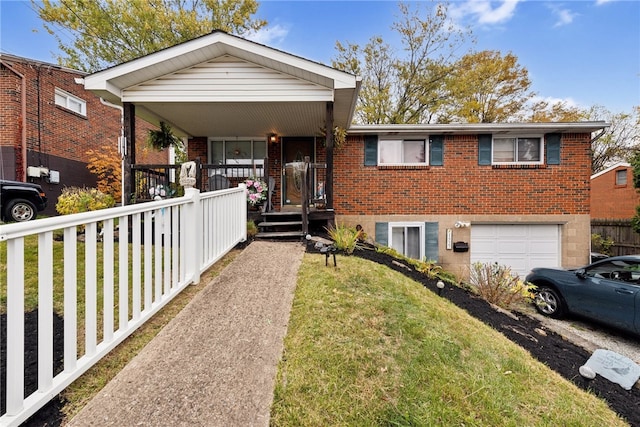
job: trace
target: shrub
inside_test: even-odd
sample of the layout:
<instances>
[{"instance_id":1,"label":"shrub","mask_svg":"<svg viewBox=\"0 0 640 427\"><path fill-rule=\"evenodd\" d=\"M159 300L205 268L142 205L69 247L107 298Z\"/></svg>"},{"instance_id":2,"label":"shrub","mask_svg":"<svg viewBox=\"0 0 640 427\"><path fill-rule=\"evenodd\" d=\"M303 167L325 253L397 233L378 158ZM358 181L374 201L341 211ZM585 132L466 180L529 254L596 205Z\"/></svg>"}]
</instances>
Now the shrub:
<instances>
[{"instance_id":1,"label":"shrub","mask_svg":"<svg viewBox=\"0 0 640 427\"><path fill-rule=\"evenodd\" d=\"M255 237L258 232L258 228L255 222L253 221L247 221L247 237L250 238L251 238Z\"/></svg>"},{"instance_id":2,"label":"shrub","mask_svg":"<svg viewBox=\"0 0 640 427\"><path fill-rule=\"evenodd\" d=\"M591 234L591 244L593 252L598 252L607 255L611 256L611 247L615 244L614 240L609 237L604 237L598 234Z\"/></svg>"},{"instance_id":3,"label":"shrub","mask_svg":"<svg viewBox=\"0 0 640 427\"><path fill-rule=\"evenodd\" d=\"M533 301L535 286L529 283L522 281L517 274L513 274L509 267L495 263L473 263L471 270L469 288L475 293L487 301L502 308L509 309L516 305L527 303Z\"/></svg>"},{"instance_id":4,"label":"shrub","mask_svg":"<svg viewBox=\"0 0 640 427\"><path fill-rule=\"evenodd\" d=\"M97 210L108 208L115 206L115 200L111 195L103 193L95 188L65 187L58 199L56 206L56 210L59 214L64 215Z\"/></svg>"},{"instance_id":5,"label":"shrub","mask_svg":"<svg viewBox=\"0 0 640 427\"><path fill-rule=\"evenodd\" d=\"M357 229L354 227L349 227L337 224L337 226L327 229L330 239L334 241L334 246L339 250L341 250L348 254L352 254L355 249L357 248L362 236L362 231Z\"/></svg>"},{"instance_id":6,"label":"shrub","mask_svg":"<svg viewBox=\"0 0 640 427\"><path fill-rule=\"evenodd\" d=\"M104 193L111 194L116 200L120 200L121 196L121 183L122 177L121 160L116 148L109 145L104 145L98 150L90 150L85 153L89 156L87 167L89 171L97 176L97 188Z\"/></svg>"}]
</instances>

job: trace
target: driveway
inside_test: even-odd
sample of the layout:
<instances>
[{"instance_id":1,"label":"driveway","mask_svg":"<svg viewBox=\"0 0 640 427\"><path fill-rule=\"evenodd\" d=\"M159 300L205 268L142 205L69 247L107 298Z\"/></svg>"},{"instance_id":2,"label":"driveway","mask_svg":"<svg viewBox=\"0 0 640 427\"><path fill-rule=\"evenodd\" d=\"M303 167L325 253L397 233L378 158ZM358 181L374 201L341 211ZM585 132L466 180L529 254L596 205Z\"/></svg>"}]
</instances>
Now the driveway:
<instances>
[{"instance_id":1,"label":"driveway","mask_svg":"<svg viewBox=\"0 0 640 427\"><path fill-rule=\"evenodd\" d=\"M584 348L592 352L598 349L605 349L613 351L627 357L640 365L640 337L631 335L621 331L590 321L571 316L561 320L543 316L534 311L529 314L542 322L550 329L563 336L567 339Z\"/></svg>"}]
</instances>

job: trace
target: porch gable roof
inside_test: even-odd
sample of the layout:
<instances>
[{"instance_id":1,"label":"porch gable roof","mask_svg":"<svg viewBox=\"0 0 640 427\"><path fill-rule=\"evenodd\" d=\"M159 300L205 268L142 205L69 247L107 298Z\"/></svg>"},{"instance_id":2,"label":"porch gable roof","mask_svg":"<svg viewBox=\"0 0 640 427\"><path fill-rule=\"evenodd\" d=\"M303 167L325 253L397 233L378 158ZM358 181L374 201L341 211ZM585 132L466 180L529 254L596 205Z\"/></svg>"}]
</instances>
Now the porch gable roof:
<instances>
[{"instance_id":1,"label":"porch gable roof","mask_svg":"<svg viewBox=\"0 0 640 427\"><path fill-rule=\"evenodd\" d=\"M327 101L334 102L334 124L347 128L352 119L360 83L360 77L220 31L215 32L87 76L84 80L85 88L113 103L131 102L135 104L137 114L154 124L162 120L172 124L179 134L195 136L253 136L275 133L282 135L313 135L324 124Z\"/></svg>"}]
</instances>

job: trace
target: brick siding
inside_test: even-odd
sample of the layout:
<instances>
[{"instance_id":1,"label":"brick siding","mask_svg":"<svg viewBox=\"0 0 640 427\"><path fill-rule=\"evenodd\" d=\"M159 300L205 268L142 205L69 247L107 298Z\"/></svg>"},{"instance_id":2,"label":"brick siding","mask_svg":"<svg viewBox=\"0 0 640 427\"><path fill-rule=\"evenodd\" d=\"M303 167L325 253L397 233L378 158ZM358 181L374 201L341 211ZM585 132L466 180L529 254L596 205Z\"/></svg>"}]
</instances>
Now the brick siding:
<instances>
[{"instance_id":1,"label":"brick siding","mask_svg":"<svg viewBox=\"0 0 640 427\"><path fill-rule=\"evenodd\" d=\"M631 167L621 166L598 176L591 180L591 215L592 219L608 219L627 220L634 217L636 212L636 206L640 205L640 195L633 186L633 173ZM616 185L616 173L621 170L626 170L627 174L627 185Z\"/></svg>"},{"instance_id":2,"label":"brick siding","mask_svg":"<svg viewBox=\"0 0 640 427\"><path fill-rule=\"evenodd\" d=\"M589 214L590 148L590 134L563 134L561 144L561 164L526 167L478 166L478 135L466 135L444 136L444 166L402 167L392 167L364 166L364 137L355 135L335 151L334 204L337 215L431 215L454 214L521 215L564 215Z\"/></svg>"}]
</instances>

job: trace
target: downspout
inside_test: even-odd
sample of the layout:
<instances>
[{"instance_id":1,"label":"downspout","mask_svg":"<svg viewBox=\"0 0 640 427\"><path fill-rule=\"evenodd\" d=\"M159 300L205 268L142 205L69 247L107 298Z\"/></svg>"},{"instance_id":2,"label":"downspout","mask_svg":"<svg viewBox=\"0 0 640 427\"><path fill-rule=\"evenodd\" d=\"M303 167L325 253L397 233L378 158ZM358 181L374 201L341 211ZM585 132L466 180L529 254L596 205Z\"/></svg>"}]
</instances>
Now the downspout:
<instances>
[{"instance_id":1,"label":"downspout","mask_svg":"<svg viewBox=\"0 0 640 427\"><path fill-rule=\"evenodd\" d=\"M4 61L0 60L0 64L1 63L9 70L18 76L21 80L21 114L22 118L21 137L22 169L22 176L20 177L23 182L26 182L27 158L27 133L26 122L27 124L26 115L27 111L26 104L26 80L25 76L17 71L12 67Z\"/></svg>"},{"instance_id":2,"label":"downspout","mask_svg":"<svg viewBox=\"0 0 640 427\"><path fill-rule=\"evenodd\" d=\"M106 106L118 109L120 111L121 117L120 135L118 138L118 152L121 157L121 206L125 206L124 178L124 160L127 154L127 146L124 134L124 109L123 107L105 100L101 96L100 101L101 103Z\"/></svg>"}]
</instances>

